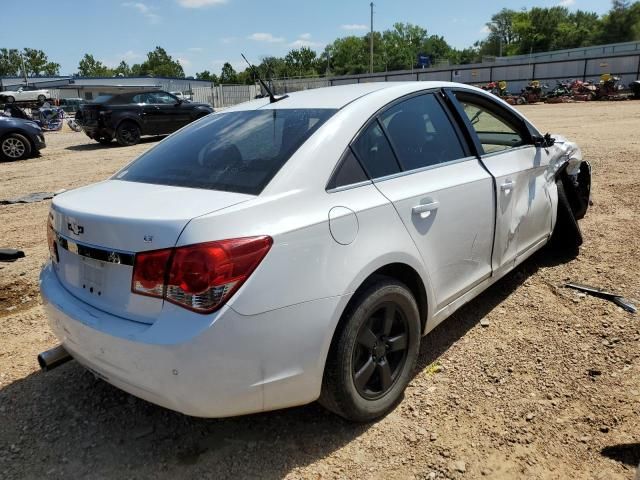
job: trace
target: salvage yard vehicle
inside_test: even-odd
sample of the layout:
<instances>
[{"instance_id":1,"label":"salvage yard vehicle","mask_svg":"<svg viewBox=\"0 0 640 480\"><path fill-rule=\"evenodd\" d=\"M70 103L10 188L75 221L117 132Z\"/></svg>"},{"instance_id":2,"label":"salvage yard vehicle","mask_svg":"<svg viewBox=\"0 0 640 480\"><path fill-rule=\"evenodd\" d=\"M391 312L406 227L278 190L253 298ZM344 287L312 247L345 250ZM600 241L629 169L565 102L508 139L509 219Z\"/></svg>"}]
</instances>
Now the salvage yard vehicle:
<instances>
[{"instance_id":1,"label":"salvage yard vehicle","mask_svg":"<svg viewBox=\"0 0 640 480\"><path fill-rule=\"evenodd\" d=\"M45 148L46 144L42 129L35 121L0 115L0 160L5 161L11 161L22 160L37 155L41 149Z\"/></svg>"},{"instance_id":2,"label":"salvage yard vehicle","mask_svg":"<svg viewBox=\"0 0 640 480\"><path fill-rule=\"evenodd\" d=\"M193 416L220 417L284 408L319 400L326 408L352 421L371 421L384 415L399 403L414 369L422 336L553 239L556 247L576 249L582 241L578 222L589 206L590 168L577 145L560 136L542 135L521 113L482 89L449 82L392 82L337 86L254 100L205 117L155 145L108 180L55 196L47 222L51 259L41 272L40 287L51 328L62 344L38 356L45 370L72 358L109 383L153 403Z\"/></svg>"},{"instance_id":3,"label":"salvage yard vehicle","mask_svg":"<svg viewBox=\"0 0 640 480\"><path fill-rule=\"evenodd\" d=\"M0 103L29 102L37 102L41 104L51 98L49 90L43 89L39 89L33 86L21 86L14 90L0 91Z\"/></svg>"},{"instance_id":4,"label":"salvage yard vehicle","mask_svg":"<svg viewBox=\"0 0 640 480\"><path fill-rule=\"evenodd\" d=\"M113 94L101 95L91 102L86 103L80 106L75 118L77 123L89 137L103 144L109 144L115 139L122 146L136 145L143 135L164 135L172 133L193 121L213 112L213 108L207 104L187 102L181 100L169 93L162 91L139 91L119 94Z\"/></svg>"}]
</instances>

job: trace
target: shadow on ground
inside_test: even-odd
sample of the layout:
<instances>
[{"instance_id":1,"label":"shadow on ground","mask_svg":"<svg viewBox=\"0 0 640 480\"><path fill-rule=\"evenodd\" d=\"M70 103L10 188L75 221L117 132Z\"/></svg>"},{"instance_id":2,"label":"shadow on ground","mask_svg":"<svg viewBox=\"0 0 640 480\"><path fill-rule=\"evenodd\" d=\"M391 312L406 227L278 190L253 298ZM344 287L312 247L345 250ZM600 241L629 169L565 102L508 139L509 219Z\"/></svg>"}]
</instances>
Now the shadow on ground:
<instances>
[{"instance_id":1,"label":"shadow on ground","mask_svg":"<svg viewBox=\"0 0 640 480\"><path fill-rule=\"evenodd\" d=\"M0 448L0 469L7 477L92 478L190 477L235 478L249 477L280 478L292 471L323 459L364 433L371 426L351 424L327 412L316 404L280 411L226 419L202 419L187 417L140 400L96 379L73 361L47 374L37 372L0 389L0 414L3 418L0 442L10 446L4 454ZM542 266L567 262L571 257L557 256L545 249L456 313L454 317L437 328L423 341L417 372L436 360L454 343Z\"/></svg>"},{"instance_id":2,"label":"shadow on ground","mask_svg":"<svg viewBox=\"0 0 640 480\"><path fill-rule=\"evenodd\" d=\"M125 147L121 147L118 143L114 141L109 144L105 145L97 142L98 141L92 141L92 143L81 144L77 145L71 145L66 147L66 150L75 151L87 151L100 150L114 148L127 148ZM143 144L157 142L166 137L163 136L150 136L141 138L139 144Z\"/></svg>"},{"instance_id":3,"label":"shadow on ground","mask_svg":"<svg viewBox=\"0 0 640 480\"><path fill-rule=\"evenodd\" d=\"M635 467L640 465L640 443L631 443L629 444L619 444L606 447L601 450L601 455L625 464L631 466Z\"/></svg>"}]
</instances>

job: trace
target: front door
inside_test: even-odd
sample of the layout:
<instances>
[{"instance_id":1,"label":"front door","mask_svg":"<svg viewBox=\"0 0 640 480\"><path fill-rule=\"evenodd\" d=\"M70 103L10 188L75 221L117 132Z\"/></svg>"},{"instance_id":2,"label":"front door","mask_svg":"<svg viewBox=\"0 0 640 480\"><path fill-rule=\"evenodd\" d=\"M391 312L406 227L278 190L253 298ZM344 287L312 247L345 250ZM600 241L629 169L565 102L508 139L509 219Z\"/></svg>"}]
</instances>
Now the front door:
<instances>
[{"instance_id":1,"label":"front door","mask_svg":"<svg viewBox=\"0 0 640 480\"><path fill-rule=\"evenodd\" d=\"M466 118L466 122L476 142L483 164L495 179L497 211L496 216L496 230L492 263L494 271L498 272L512 268L519 258L548 238L551 232L552 210L550 187L553 182L553 175L549 170L549 156L544 149L535 146L527 126L523 120L503 106L484 96L466 92L456 92L455 95Z\"/></svg>"}]
</instances>

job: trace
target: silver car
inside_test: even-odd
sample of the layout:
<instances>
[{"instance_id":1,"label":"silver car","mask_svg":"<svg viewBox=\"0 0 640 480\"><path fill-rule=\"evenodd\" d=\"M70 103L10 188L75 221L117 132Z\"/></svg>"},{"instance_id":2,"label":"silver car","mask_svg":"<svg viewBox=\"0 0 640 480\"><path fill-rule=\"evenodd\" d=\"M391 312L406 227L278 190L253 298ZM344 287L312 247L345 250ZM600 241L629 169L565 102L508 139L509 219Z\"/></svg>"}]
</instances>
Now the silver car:
<instances>
[{"instance_id":1,"label":"silver car","mask_svg":"<svg viewBox=\"0 0 640 480\"><path fill-rule=\"evenodd\" d=\"M72 357L105 380L144 399L190 415L220 417L288 407L318 400L333 412L355 421L371 421L394 408L411 378L422 336L553 239L559 247L578 248L582 239L577 221L587 211L591 172L578 147L560 136L543 135L515 109L484 91L460 84L436 82L393 83L342 86L295 93L283 98L260 99L207 116L163 140L106 181L64 193L53 198L48 227L51 261L41 273L41 288L51 327L63 345L39 357L47 369Z\"/></svg>"}]
</instances>

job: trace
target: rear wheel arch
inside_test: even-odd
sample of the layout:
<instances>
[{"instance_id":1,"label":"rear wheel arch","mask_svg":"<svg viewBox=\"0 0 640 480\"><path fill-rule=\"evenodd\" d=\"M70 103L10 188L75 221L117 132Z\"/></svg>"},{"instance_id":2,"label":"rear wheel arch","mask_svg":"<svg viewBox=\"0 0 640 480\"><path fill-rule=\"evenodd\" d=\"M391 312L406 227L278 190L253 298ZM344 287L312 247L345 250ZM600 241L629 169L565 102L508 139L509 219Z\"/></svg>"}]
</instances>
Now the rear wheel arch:
<instances>
[{"instance_id":1,"label":"rear wheel arch","mask_svg":"<svg viewBox=\"0 0 640 480\"><path fill-rule=\"evenodd\" d=\"M406 263L396 262L384 265L378 268L367 276L356 289L344 308L341 314L333 333L334 340L344 324L347 316L350 311L362 292L368 288L374 282L381 277L386 277L394 279L406 285L413 295L418 307L420 315L422 333L424 333L428 316L428 298L425 284L419 273L411 266Z\"/></svg>"}]
</instances>

